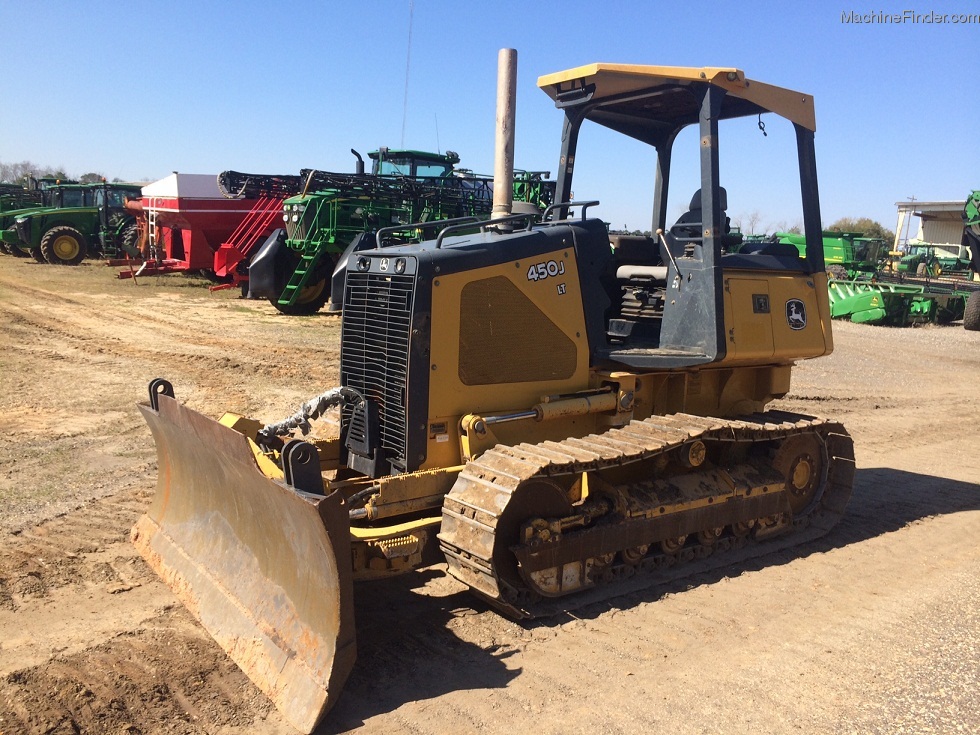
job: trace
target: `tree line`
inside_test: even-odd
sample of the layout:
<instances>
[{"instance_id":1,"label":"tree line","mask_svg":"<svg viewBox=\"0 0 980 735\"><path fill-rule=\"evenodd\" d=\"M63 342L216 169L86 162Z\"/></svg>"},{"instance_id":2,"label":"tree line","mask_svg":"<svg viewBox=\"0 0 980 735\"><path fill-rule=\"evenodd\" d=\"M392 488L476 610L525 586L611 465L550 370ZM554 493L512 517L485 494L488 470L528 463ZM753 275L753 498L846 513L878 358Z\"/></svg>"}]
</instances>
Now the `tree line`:
<instances>
[{"instance_id":1,"label":"tree line","mask_svg":"<svg viewBox=\"0 0 980 735\"><path fill-rule=\"evenodd\" d=\"M878 222L867 217L856 218L848 217L842 217L822 229L828 232L844 232L861 233L863 237L881 239L888 243L893 242L895 237L894 232L886 228ZM784 222L769 223L760 230L761 214L754 212L748 215L733 218L730 224L744 235L771 235L776 233L802 234L802 223L790 225ZM651 237L653 233L649 230L630 229L624 225L623 234Z\"/></svg>"},{"instance_id":2,"label":"tree line","mask_svg":"<svg viewBox=\"0 0 980 735\"><path fill-rule=\"evenodd\" d=\"M28 185L30 177L38 178L49 177L67 181L74 180L83 183L95 183L107 178L100 172L87 172L77 177L71 176L64 171L64 167L56 167L38 164L27 160L18 162L8 162L0 161L0 183L10 183ZM123 180L118 178L111 178L112 182L117 183Z\"/></svg>"},{"instance_id":3,"label":"tree line","mask_svg":"<svg viewBox=\"0 0 980 735\"><path fill-rule=\"evenodd\" d=\"M889 242L894 241L894 232L889 230L877 221L867 217L842 217L822 228L827 232L846 232L859 233L868 238L879 238ZM761 229L760 224L763 219L759 212L754 211L749 214L733 218L732 225L738 227L743 234L753 235L786 232L794 234L802 234L802 221L788 227L785 222L769 223Z\"/></svg>"}]
</instances>

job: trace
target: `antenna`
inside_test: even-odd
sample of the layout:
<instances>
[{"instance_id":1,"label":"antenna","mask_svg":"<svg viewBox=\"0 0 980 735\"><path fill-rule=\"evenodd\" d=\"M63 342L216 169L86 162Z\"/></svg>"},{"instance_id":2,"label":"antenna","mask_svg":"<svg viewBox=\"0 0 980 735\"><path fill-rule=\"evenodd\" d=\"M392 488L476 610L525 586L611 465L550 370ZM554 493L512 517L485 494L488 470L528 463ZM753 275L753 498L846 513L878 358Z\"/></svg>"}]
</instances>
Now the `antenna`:
<instances>
[{"instance_id":1,"label":"antenna","mask_svg":"<svg viewBox=\"0 0 980 735\"><path fill-rule=\"evenodd\" d=\"M916 197L914 195L906 198L910 201L909 215L905 223L904 234L904 243L907 250L908 247L908 242L911 229L911 220L914 215L914 205L916 201ZM902 235L900 231L899 235Z\"/></svg>"},{"instance_id":2,"label":"antenna","mask_svg":"<svg viewBox=\"0 0 980 735\"><path fill-rule=\"evenodd\" d=\"M403 119L401 135L401 148L405 149L405 132L407 117L408 96L409 88L409 77L412 37L412 30L414 10L414 0L410 0L409 5L408 47L406 61L405 89L404 93L403 110Z\"/></svg>"},{"instance_id":3,"label":"antenna","mask_svg":"<svg viewBox=\"0 0 980 735\"><path fill-rule=\"evenodd\" d=\"M437 153L441 154L441 148L439 138L438 117L437 113L434 113L435 123L435 130L437 146Z\"/></svg>"}]
</instances>

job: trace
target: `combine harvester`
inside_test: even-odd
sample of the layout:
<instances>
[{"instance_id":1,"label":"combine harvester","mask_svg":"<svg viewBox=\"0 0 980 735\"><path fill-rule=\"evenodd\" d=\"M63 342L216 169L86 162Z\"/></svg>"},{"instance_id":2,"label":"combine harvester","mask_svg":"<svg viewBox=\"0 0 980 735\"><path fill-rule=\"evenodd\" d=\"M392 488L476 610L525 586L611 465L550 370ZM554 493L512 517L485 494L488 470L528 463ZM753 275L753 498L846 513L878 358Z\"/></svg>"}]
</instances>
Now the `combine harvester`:
<instances>
[{"instance_id":1,"label":"combine harvester","mask_svg":"<svg viewBox=\"0 0 980 735\"><path fill-rule=\"evenodd\" d=\"M828 273L834 278L844 280L861 280L873 278L887 258L887 245L883 239L865 237L859 232L823 231L824 255ZM795 245L802 256L805 252L806 243L804 235L788 232L778 232L771 236L777 241Z\"/></svg>"},{"instance_id":2,"label":"combine harvester","mask_svg":"<svg viewBox=\"0 0 980 735\"><path fill-rule=\"evenodd\" d=\"M424 242L386 245L386 236L348 258L341 323L340 386L317 396L286 420L270 423L228 413L217 422L178 403L167 380L151 382L149 403L140 405L158 448L159 482L152 506L131 532L134 545L218 642L298 729L310 733L338 698L355 660L354 582L404 573L443 559L450 573L503 614L517 619L545 615L815 539L835 526L849 501L855 469L852 440L837 422L765 408L788 391L794 362L829 354L833 348L814 150L815 111L811 96L748 79L740 69L594 64L544 76L537 81L565 116L555 203L544 212L512 214L514 54L504 51L501 60L493 219L437 224ZM719 169L719 131L733 132L729 118L782 117L782 130L796 138L806 254L780 243L724 255L726 194ZM611 238L603 221L587 215L599 202L569 202L580 127L600 125L654 148L658 158L652 223L658 237ZM667 225L671 153L680 130L694 129L701 189L677 224ZM331 439L301 438L310 423L331 406L340 406L341 435Z\"/></svg>"}]
</instances>

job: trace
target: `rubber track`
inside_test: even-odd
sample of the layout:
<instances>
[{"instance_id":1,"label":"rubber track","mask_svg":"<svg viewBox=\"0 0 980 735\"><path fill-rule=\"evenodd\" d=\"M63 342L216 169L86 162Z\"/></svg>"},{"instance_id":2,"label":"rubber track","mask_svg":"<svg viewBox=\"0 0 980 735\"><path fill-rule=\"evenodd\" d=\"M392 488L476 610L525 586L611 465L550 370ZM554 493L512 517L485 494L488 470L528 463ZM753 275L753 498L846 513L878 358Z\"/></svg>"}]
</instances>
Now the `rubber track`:
<instances>
[{"instance_id":1,"label":"rubber track","mask_svg":"<svg viewBox=\"0 0 980 735\"><path fill-rule=\"evenodd\" d=\"M853 442L842 425L819 418L779 411L771 411L733 419L725 419L682 414L656 416L599 434L537 444L499 445L467 464L445 501L439 540L451 573L503 612L514 617L536 617L551 615L808 541L824 534L838 522L850 497L854 473ZM615 564L595 587L560 598L534 599L497 578L492 561L496 527L515 490L528 480L572 475L587 471L599 471L643 461L697 439L707 442L754 442L780 440L803 433L817 433L827 445L828 462L826 482L806 513L793 518L793 532L762 542L731 536L720 538L713 547L686 546L676 555L650 554L637 565ZM650 478L637 477L637 483Z\"/></svg>"}]
</instances>

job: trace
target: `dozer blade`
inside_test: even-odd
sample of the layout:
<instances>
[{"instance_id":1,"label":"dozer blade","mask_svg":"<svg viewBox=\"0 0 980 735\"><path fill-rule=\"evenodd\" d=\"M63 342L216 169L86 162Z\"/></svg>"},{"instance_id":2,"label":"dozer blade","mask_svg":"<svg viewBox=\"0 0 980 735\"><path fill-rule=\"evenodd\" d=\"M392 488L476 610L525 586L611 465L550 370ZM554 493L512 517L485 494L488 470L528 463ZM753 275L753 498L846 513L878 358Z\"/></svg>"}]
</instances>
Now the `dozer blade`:
<instances>
[{"instance_id":1,"label":"dozer blade","mask_svg":"<svg viewBox=\"0 0 980 735\"><path fill-rule=\"evenodd\" d=\"M347 679L356 657L348 512L338 492L324 497L301 493L261 473L245 436L185 407L166 394L157 397L158 411L145 404L138 405L150 427L158 450L159 480L152 506L131 531L135 547L226 652L296 728L309 734L332 706Z\"/></svg>"}]
</instances>

